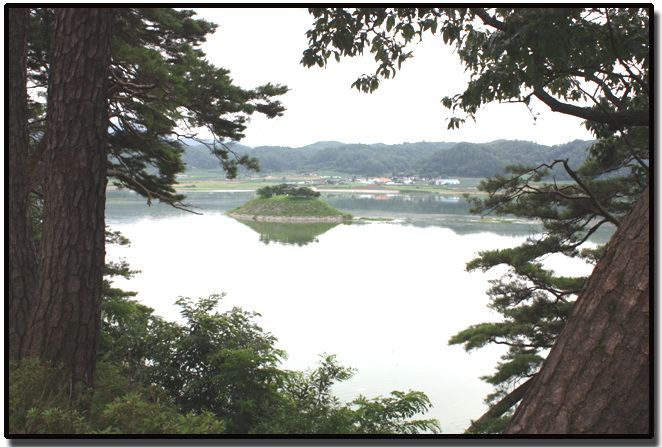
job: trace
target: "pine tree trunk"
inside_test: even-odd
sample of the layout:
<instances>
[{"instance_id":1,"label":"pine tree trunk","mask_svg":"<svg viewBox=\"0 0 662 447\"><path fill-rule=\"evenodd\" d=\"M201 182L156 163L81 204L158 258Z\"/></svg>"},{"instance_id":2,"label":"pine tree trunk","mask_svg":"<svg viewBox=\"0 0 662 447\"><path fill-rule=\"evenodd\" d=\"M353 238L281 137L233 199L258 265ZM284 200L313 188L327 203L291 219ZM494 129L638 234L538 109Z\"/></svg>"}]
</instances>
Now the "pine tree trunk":
<instances>
[{"instance_id":1,"label":"pine tree trunk","mask_svg":"<svg viewBox=\"0 0 662 447\"><path fill-rule=\"evenodd\" d=\"M8 8L8 86L7 90L8 104L7 142L8 184L8 210L9 222L7 235L8 286L8 335L9 359L16 360L20 358L25 337L30 306L30 300L33 295L36 267L36 255L31 226L29 192L29 164L27 92L27 39L29 8Z\"/></svg>"},{"instance_id":2,"label":"pine tree trunk","mask_svg":"<svg viewBox=\"0 0 662 447\"><path fill-rule=\"evenodd\" d=\"M646 435L651 433L649 417L649 343L649 273L649 193L647 189L630 214L615 233L589 279L586 290L578 299L568 324L558 339L503 434L613 434Z\"/></svg>"},{"instance_id":3,"label":"pine tree trunk","mask_svg":"<svg viewBox=\"0 0 662 447\"><path fill-rule=\"evenodd\" d=\"M73 383L82 382L92 386L100 324L100 311L105 251L104 232L108 121L107 91L110 54L112 8L63 8L56 11L49 77L44 190L44 216L35 302L27 340L29 355L64 363Z\"/></svg>"}]
</instances>

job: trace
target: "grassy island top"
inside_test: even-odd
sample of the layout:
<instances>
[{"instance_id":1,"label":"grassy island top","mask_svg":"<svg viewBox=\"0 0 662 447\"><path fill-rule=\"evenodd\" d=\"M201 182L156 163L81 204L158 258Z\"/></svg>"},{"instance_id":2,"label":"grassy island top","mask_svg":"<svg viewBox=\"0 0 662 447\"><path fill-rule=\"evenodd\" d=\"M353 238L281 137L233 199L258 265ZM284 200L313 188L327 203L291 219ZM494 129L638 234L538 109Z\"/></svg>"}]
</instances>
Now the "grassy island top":
<instances>
[{"instance_id":1,"label":"grassy island top","mask_svg":"<svg viewBox=\"0 0 662 447\"><path fill-rule=\"evenodd\" d=\"M352 219L352 215L340 211L320 199L309 197L298 197L286 195L277 195L269 198L259 196L249 201L243 205L229 212L228 214L258 216L299 217L337 217L347 219Z\"/></svg>"},{"instance_id":2,"label":"grassy island top","mask_svg":"<svg viewBox=\"0 0 662 447\"><path fill-rule=\"evenodd\" d=\"M352 219L352 215L343 213L319 199L320 193L307 188L298 188L285 184L273 186L267 186L256 190L258 196L240 207L230 211L229 215L243 218L248 217L255 219L268 217L283 218L301 218L326 219L331 218L335 220Z\"/></svg>"}]
</instances>

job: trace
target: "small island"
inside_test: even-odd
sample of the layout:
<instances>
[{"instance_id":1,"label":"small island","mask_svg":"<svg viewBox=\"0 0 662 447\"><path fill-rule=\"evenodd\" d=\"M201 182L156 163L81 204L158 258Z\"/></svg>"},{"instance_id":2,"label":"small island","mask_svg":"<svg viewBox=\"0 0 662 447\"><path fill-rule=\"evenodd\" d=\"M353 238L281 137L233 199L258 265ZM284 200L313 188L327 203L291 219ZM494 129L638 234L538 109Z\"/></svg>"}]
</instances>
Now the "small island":
<instances>
[{"instance_id":1,"label":"small island","mask_svg":"<svg viewBox=\"0 0 662 447\"><path fill-rule=\"evenodd\" d=\"M267 186L256 191L258 196L239 207L228 212L227 215L239 220L250 220L272 222L340 222L351 221L354 217L350 214L341 212L318 198L320 193L304 187L299 188L284 184L273 186Z\"/></svg>"}]
</instances>

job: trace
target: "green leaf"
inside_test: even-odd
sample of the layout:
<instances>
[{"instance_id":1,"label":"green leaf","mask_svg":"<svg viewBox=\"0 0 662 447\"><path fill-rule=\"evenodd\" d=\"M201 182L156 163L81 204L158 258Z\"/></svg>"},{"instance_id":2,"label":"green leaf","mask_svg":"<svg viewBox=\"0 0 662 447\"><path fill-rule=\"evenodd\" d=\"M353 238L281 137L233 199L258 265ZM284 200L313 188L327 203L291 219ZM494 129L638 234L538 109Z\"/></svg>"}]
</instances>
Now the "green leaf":
<instances>
[{"instance_id":1,"label":"green leaf","mask_svg":"<svg viewBox=\"0 0 662 447\"><path fill-rule=\"evenodd\" d=\"M393 27L395 24L395 17L392 15L390 15L387 19L386 26L387 32L390 32Z\"/></svg>"}]
</instances>

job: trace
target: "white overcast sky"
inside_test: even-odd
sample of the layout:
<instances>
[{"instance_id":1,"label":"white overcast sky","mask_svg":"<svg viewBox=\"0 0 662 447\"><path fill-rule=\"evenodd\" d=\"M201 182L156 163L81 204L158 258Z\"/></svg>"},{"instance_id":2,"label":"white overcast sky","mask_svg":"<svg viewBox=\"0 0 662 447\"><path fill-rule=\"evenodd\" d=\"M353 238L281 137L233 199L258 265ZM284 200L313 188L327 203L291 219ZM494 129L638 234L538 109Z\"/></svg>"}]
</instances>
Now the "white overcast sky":
<instances>
[{"instance_id":1,"label":"white overcast sky","mask_svg":"<svg viewBox=\"0 0 662 447\"><path fill-rule=\"evenodd\" d=\"M548 145L560 144L579 139L589 140L593 138L581 123L580 119L551 112L543 103L533 103L534 113L540 113L536 122L523 104L490 104L478 112L476 123L469 121L458 130L447 130L447 124L452 112L441 105L441 98L463 92L469 77L450 47L445 45L440 36L424 35L423 41L412 46L414 58L405 62L395 78L384 80L377 91L371 94L362 93L350 86L360 74L373 74L377 66L368 50L362 58L342 58L339 64L333 59L326 68L306 68L300 64L302 53L307 47L305 32L313 26L313 17L303 8L194 8L199 16L220 26L203 47L210 63L231 70L230 75L236 85L249 89L268 83L287 85L292 90L280 98L287 109L283 116L269 120L256 113L245 132L246 137L240 143L251 146L266 145L300 147L320 141L336 140L345 143L380 143L392 144L423 141L486 142L502 139L531 141Z\"/></svg>"}]
</instances>

